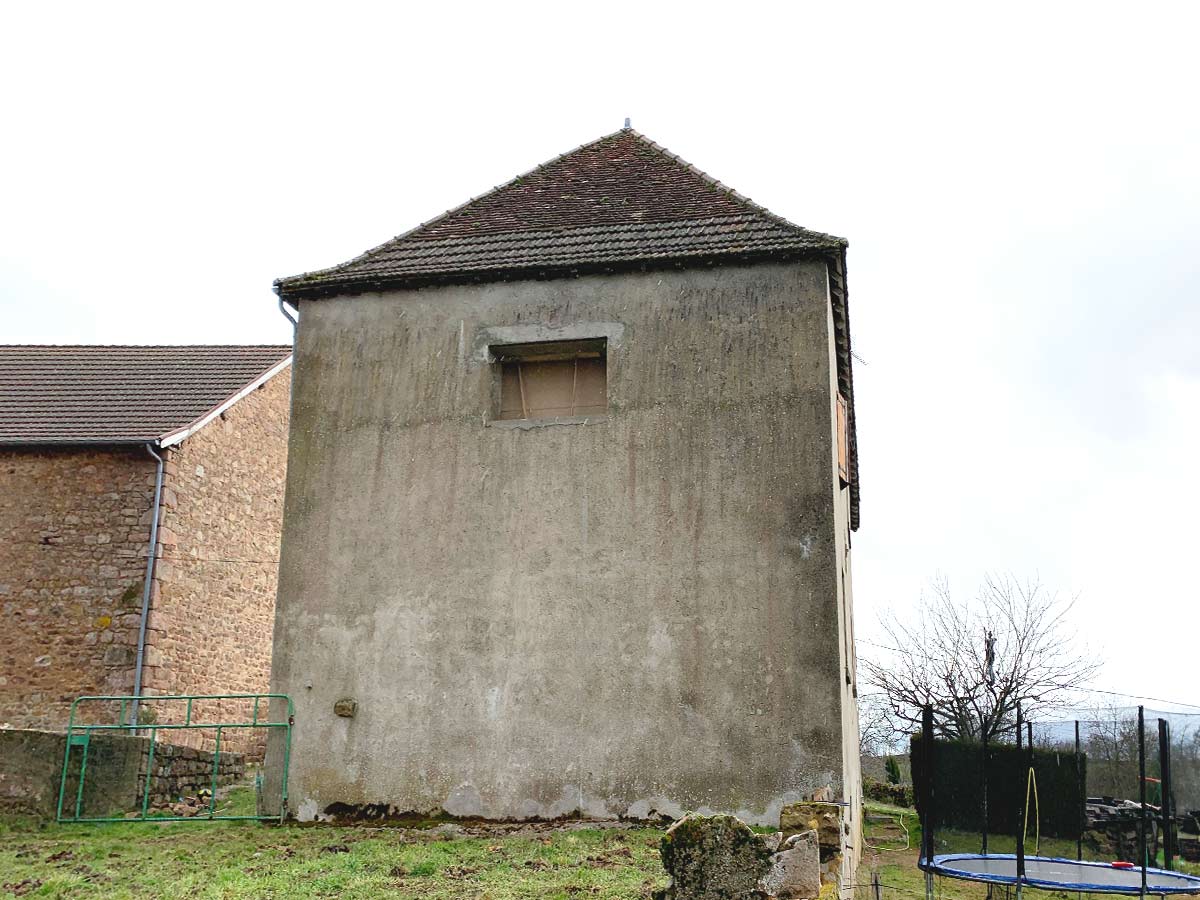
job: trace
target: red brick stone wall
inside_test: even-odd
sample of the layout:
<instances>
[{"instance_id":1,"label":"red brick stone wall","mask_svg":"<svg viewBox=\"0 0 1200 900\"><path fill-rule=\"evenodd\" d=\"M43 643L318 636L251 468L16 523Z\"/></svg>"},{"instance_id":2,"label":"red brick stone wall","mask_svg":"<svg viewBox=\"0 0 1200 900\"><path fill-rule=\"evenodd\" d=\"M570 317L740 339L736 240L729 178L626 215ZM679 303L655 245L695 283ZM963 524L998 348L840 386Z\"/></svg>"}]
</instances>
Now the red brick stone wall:
<instances>
[{"instance_id":1,"label":"red brick stone wall","mask_svg":"<svg viewBox=\"0 0 1200 900\"><path fill-rule=\"evenodd\" d=\"M143 448L126 451L0 451L0 725L56 729L65 726L71 699L82 694L131 693L156 465ZM239 693L267 691L285 474L290 370L284 371L166 454L162 506L143 679L144 693ZM228 731L222 735L223 748L258 755L264 734ZM199 703L194 710L198 722L252 715L249 704L223 710ZM212 731L173 737L210 748ZM170 704L153 704L159 722L176 718ZM89 709L92 722L109 718L115 710Z\"/></svg>"},{"instance_id":2,"label":"red brick stone wall","mask_svg":"<svg viewBox=\"0 0 1200 900\"><path fill-rule=\"evenodd\" d=\"M170 452L171 470L165 485L159 539L162 547L157 572L158 589L149 621L150 636L143 678L147 692L163 694L240 693L265 692L268 687L287 449L289 370L285 370ZM226 731L221 744L231 750L259 756L263 732ZM219 709L211 703L194 708L200 722L251 716L250 704L242 703Z\"/></svg>"},{"instance_id":3,"label":"red brick stone wall","mask_svg":"<svg viewBox=\"0 0 1200 900\"><path fill-rule=\"evenodd\" d=\"M82 694L126 693L131 691L156 465L143 448L127 451L0 451L0 673L0 721L18 727L57 728L65 725L71 700Z\"/></svg>"}]
</instances>

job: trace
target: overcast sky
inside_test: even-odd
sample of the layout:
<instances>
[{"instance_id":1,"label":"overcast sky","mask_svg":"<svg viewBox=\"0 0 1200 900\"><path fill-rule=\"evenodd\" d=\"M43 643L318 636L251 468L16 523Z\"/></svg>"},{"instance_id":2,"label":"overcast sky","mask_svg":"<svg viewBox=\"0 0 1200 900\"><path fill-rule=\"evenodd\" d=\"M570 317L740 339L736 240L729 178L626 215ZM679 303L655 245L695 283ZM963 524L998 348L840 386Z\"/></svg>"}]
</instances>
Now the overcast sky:
<instances>
[{"instance_id":1,"label":"overcast sky","mask_svg":"<svg viewBox=\"0 0 1200 900\"><path fill-rule=\"evenodd\" d=\"M987 570L1012 570L1077 597L1081 636L1108 661L1098 687L1200 703L1196 633L1200 626L1196 516L1200 503L1200 122L1199 7L1193 4L720 4L411 4L289 4L8 4L0 15L0 340L11 342L283 342L291 338L271 291L272 279L340 262L559 153L619 128L627 115L639 131L795 223L847 237L862 480L862 527L854 541L854 573L859 635L877 639L880 609L906 609L938 572L967 595Z\"/></svg>"}]
</instances>

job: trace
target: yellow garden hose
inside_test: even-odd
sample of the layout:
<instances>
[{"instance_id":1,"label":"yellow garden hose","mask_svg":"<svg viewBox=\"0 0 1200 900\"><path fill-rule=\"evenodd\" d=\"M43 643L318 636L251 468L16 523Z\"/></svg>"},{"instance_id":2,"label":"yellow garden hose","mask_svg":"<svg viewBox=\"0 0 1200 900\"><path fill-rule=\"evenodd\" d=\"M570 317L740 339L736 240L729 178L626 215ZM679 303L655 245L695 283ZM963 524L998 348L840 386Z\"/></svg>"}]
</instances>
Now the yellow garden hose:
<instances>
[{"instance_id":1,"label":"yellow garden hose","mask_svg":"<svg viewBox=\"0 0 1200 900\"><path fill-rule=\"evenodd\" d=\"M1025 805L1024 828L1022 836L1022 847L1023 849L1027 835L1029 815L1030 796L1032 796L1034 807L1036 844L1034 856L1040 855L1040 811L1035 770L1031 766L1028 771L1027 786Z\"/></svg>"}]
</instances>

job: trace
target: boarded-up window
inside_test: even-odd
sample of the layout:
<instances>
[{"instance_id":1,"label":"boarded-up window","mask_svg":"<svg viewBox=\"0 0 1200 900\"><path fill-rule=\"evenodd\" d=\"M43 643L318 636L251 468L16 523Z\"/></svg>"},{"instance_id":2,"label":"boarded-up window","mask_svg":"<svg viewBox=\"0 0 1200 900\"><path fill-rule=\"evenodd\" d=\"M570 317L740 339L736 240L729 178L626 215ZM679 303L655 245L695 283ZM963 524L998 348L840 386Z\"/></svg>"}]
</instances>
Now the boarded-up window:
<instances>
[{"instance_id":1,"label":"boarded-up window","mask_svg":"<svg viewBox=\"0 0 1200 900\"><path fill-rule=\"evenodd\" d=\"M839 474L842 482L848 484L850 480L849 451L849 423L848 406L844 396L839 393L837 397L837 420L836 424L837 434L837 445Z\"/></svg>"},{"instance_id":2,"label":"boarded-up window","mask_svg":"<svg viewBox=\"0 0 1200 900\"><path fill-rule=\"evenodd\" d=\"M607 368L605 339L495 346L491 350L497 359L500 381L498 420L535 419L594 416L607 412Z\"/></svg>"}]
</instances>

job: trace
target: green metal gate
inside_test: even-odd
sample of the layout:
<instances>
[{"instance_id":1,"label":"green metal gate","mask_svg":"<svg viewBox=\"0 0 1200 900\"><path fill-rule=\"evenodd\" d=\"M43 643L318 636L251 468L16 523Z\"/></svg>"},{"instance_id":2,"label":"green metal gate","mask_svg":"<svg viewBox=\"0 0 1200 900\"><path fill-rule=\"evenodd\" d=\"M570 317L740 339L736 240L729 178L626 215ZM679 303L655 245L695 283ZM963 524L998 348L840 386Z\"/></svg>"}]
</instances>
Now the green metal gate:
<instances>
[{"instance_id":1,"label":"green metal gate","mask_svg":"<svg viewBox=\"0 0 1200 900\"><path fill-rule=\"evenodd\" d=\"M294 704L286 694L216 694L212 695L146 695L82 696L72 702L68 724L57 808L57 821L62 822L116 822L152 819L156 821L273 820L282 821L287 812L287 791L291 730L294 723ZM282 732L279 815L217 815L216 806L222 735L229 729L252 729ZM150 804L158 732L205 730L216 733L213 753L210 797L207 814L202 811L190 816L162 815L151 811ZM98 734L147 735L150 741L143 761L139 761L142 785L139 797L134 798L138 808L128 815L83 816L84 791L93 736ZM253 709L248 719L240 721L195 721L193 715L196 704L209 701L243 701ZM138 722L138 705L154 704L155 709L164 704L180 704L182 721L173 723ZM105 703L118 706L117 724L81 722L80 704ZM286 717L281 721L271 720L269 707L272 700L282 701L286 707ZM68 790L73 759L78 759L78 779L72 791Z\"/></svg>"}]
</instances>

